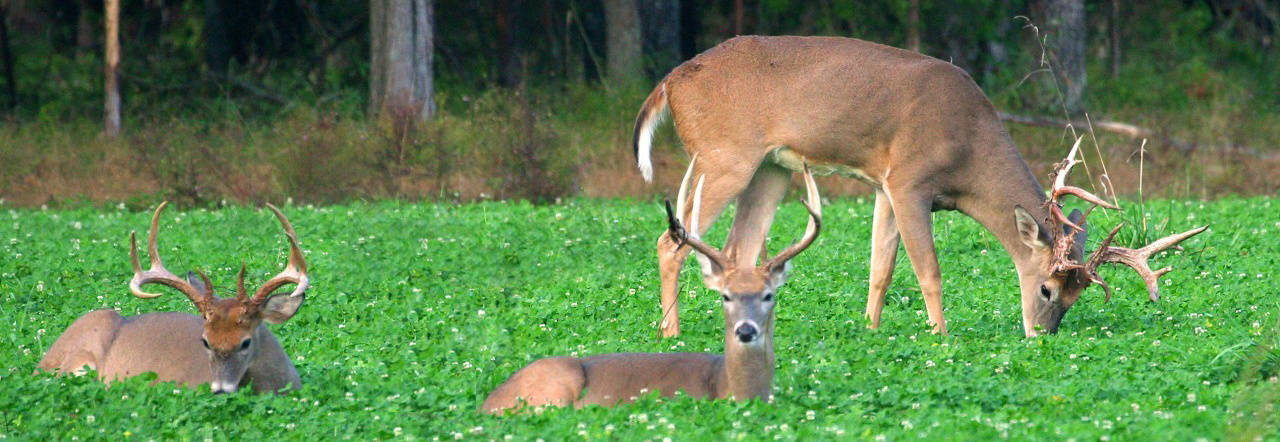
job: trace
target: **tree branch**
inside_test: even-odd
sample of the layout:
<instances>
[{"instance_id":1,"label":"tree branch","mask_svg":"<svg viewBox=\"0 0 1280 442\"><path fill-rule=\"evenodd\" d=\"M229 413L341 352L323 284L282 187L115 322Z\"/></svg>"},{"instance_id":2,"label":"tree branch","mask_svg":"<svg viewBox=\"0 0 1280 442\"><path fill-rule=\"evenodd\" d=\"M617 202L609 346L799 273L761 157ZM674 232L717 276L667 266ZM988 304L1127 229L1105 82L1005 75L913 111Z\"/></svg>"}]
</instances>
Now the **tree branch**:
<instances>
[{"instance_id":1,"label":"tree branch","mask_svg":"<svg viewBox=\"0 0 1280 442\"><path fill-rule=\"evenodd\" d=\"M1261 159L1270 160L1280 159L1280 154L1272 153L1266 153L1238 144L1231 144L1219 146L1203 146L1198 143L1168 137L1152 129L1127 123L1105 120L1094 121L1090 122L1085 120L1069 120L1050 117L1017 115L1004 112L998 112L998 116L1003 121L1028 125L1046 127L1063 128L1069 125L1079 128L1089 128L1122 135L1136 139L1147 139L1160 142L1173 147L1183 153L1190 153L1203 148L1211 151L1242 154Z\"/></svg>"}]
</instances>

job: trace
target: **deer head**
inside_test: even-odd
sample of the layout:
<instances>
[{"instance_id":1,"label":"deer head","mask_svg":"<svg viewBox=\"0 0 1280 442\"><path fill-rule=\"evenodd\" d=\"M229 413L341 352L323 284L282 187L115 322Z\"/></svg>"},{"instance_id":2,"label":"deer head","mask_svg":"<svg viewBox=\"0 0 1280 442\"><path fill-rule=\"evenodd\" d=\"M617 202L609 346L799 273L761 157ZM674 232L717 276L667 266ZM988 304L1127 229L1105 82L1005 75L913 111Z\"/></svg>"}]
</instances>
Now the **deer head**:
<instances>
[{"instance_id":1,"label":"deer head","mask_svg":"<svg viewBox=\"0 0 1280 442\"><path fill-rule=\"evenodd\" d=\"M1081 139L1077 140L1067 158L1055 166L1050 197L1045 203L1049 216L1043 222L1034 218L1028 211L1020 206L1015 207L1015 220L1022 242L1032 249L1037 267L1019 270L1025 272L1022 279L1040 283L1023 285L1024 316L1024 323L1033 324L1035 328L1026 330L1028 336L1034 336L1039 331L1055 333L1063 317L1090 284L1097 283L1104 287L1107 302L1111 296L1110 288L1097 273L1097 268L1104 263L1113 262L1125 264L1137 271L1145 281L1151 302L1158 299L1158 277L1170 271L1169 266L1153 272L1146 262L1152 254L1164 250L1204 231L1208 225L1162 238L1140 249L1133 249L1111 246L1112 240L1123 224L1114 228L1088 260L1084 260L1084 247L1088 237L1085 220L1093 208L1084 213L1074 209L1069 215L1064 215L1060 199L1066 195L1073 195L1098 207L1116 210L1121 209L1084 190L1064 184L1067 174L1080 161L1076 159ZM1025 308L1029 304L1035 308Z\"/></svg>"},{"instance_id":2,"label":"deer head","mask_svg":"<svg viewBox=\"0 0 1280 442\"><path fill-rule=\"evenodd\" d=\"M148 242L150 268L144 271L139 263L135 233L130 234L130 254L134 275L129 285L132 293L139 298L154 298L162 294L143 292L141 286L148 284L160 284L180 291L189 298L205 321L202 342L208 353L213 377L211 388L214 393L235 392L256 354L257 350L256 342L261 341L258 331L262 321L278 325L289 320L303 303L309 283L305 261L293 228L282 212L272 205L266 204L280 221L290 244L290 254L284 270L257 288L251 296L247 292L244 281L245 269L243 265L238 274L236 298L220 298L214 294L211 282L203 272L188 272L187 278L180 278L164 268L157 247L158 222L167 202L161 204L153 215ZM273 293L286 284L297 284L293 291L285 293Z\"/></svg>"},{"instance_id":3,"label":"deer head","mask_svg":"<svg viewBox=\"0 0 1280 442\"><path fill-rule=\"evenodd\" d=\"M704 176L700 176L693 195L689 227L685 228L682 221L672 209L670 202L666 202L670 234L678 244L686 244L693 248L702 269L705 286L720 293L724 305L726 335L737 339L726 339L727 344L744 345L759 345L762 340L771 340L776 291L785 282L790 260L812 244L820 231L821 221L820 195L807 165L803 173L808 197L804 204L810 216L806 231L801 240L754 267L741 267L721 251L703 242L699 236L699 217ZM683 203L686 199L693 168L689 168L681 185L678 198L679 213L684 214Z\"/></svg>"}]
</instances>

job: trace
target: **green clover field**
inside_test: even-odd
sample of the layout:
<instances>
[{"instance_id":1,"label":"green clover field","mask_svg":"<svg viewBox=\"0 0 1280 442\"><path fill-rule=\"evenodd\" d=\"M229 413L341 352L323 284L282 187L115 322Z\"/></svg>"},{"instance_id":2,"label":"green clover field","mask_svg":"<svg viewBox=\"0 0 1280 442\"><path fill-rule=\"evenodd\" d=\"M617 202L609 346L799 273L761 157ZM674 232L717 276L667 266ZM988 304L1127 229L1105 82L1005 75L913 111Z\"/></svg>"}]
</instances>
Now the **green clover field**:
<instances>
[{"instance_id":1,"label":"green clover field","mask_svg":"<svg viewBox=\"0 0 1280 442\"><path fill-rule=\"evenodd\" d=\"M553 409L540 413L494 416L475 413L483 398L512 372L538 357L622 352L721 351L723 335L718 295L704 288L692 259L682 274L682 337L658 339L658 278L654 243L666 225L660 201L579 199L546 206L501 202L458 205L385 202L334 206L281 206L296 228L314 281L300 312L288 323L271 327L300 372L304 387L278 396L255 396L248 391L218 396L140 377L107 386L88 377L32 375L44 351L77 316L95 309L115 308L127 315L161 311L195 312L189 301L175 290L150 301L129 295L128 232L146 233L151 208L0 209L0 439L191 440L279 439L548 440L905 439L1196 440L1275 438L1280 397L1280 293L1275 275L1280 265L1280 200L1227 198L1213 202L1125 202L1123 212L1093 214L1089 250L1114 224L1129 223L1115 242L1125 247L1208 223L1211 230L1152 260L1152 268L1174 267L1161 281L1162 299L1152 304L1135 272L1114 264L1102 271L1116 292L1108 303L1100 287L1091 287L1065 318L1059 334L1024 339L1014 266L996 240L971 219L950 211L934 214L949 336L932 335L906 254L901 252L880 330L866 329L865 310L872 203L863 199L836 199L824 207L824 231L815 244L795 259L790 279L778 295L776 335L777 369L772 403L649 398L615 408ZM245 206L213 210L168 210L161 219L160 250L170 271L204 270L224 297L234 293L236 271L246 263L251 286L278 272L287 258L288 243L270 212ZM800 204L790 197L780 210L768 244L775 251L801 236L806 219ZM712 244L723 243L728 213L707 236Z\"/></svg>"}]
</instances>

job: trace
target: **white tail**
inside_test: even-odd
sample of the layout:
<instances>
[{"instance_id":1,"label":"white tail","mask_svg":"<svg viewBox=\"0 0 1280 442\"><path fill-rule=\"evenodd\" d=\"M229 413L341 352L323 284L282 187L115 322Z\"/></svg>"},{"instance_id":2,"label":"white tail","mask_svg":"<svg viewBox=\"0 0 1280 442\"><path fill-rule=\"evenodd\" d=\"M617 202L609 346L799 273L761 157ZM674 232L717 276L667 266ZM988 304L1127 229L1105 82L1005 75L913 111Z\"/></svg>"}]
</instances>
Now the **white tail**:
<instances>
[{"instance_id":1,"label":"white tail","mask_svg":"<svg viewBox=\"0 0 1280 442\"><path fill-rule=\"evenodd\" d=\"M165 269L158 252L157 241L160 215L167 203L162 203L153 215L148 241L149 269L143 271L137 256L136 235L130 235L130 252L134 275L129 285L132 293L141 298L153 298L161 295L144 292L141 287L147 284L160 284L178 290L192 301L200 315L180 313L153 313L123 318L117 310L98 310L81 316L56 340L39 363L40 370L67 373L82 373L85 367L98 371L101 378L107 382L149 372L156 372L158 381L173 381L193 387L209 383L214 393L233 392L251 383L255 392L271 392L300 386L301 382L295 368L275 337L262 323L280 324L290 319L303 303L309 283L306 265L293 228L282 212L272 205L267 205L281 223L290 245L289 259L284 270L249 295L244 284L245 267L238 273L236 298L220 298L214 294L212 284L203 272L189 272L184 279ZM287 283L297 285L291 292L274 293Z\"/></svg>"},{"instance_id":2,"label":"white tail","mask_svg":"<svg viewBox=\"0 0 1280 442\"><path fill-rule=\"evenodd\" d=\"M658 126L662 123L669 114L669 108L666 96L665 84L660 84L645 101L635 123L635 128L633 136L633 149L637 159L637 165L645 181L651 183L653 179L652 148L653 135Z\"/></svg>"},{"instance_id":3,"label":"white tail","mask_svg":"<svg viewBox=\"0 0 1280 442\"><path fill-rule=\"evenodd\" d=\"M564 357L540 359L519 370L491 393L480 407L480 412L497 413L523 406L557 406L612 405L633 400L651 390L669 397L679 391L693 397L730 398L741 400L770 397L774 372L773 344L775 293L784 282L788 261L813 243L821 226L820 197L812 176L806 171L805 178L808 195L806 202L810 223L803 239L760 265L741 266L696 237L696 215L687 231L681 220L688 216L673 211L669 201L666 205L669 230L674 237L689 245L705 258L705 271L709 272L708 287L721 293L725 318L723 354L691 353L652 354L607 354L582 358ZM703 184L701 177L694 191L693 207L699 207ZM687 190L691 176L687 174L681 188Z\"/></svg>"},{"instance_id":4,"label":"white tail","mask_svg":"<svg viewBox=\"0 0 1280 442\"><path fill-rule=\"evenodd\" d=\"M791 174L806 161L818 173L852 176L876 188L867 314L872 328L877 328L900 241L910 257L934 331L946 334L940 273L933 241L931 211L957 209L977 220L1000 241L1018 269L1025 335L1056 331L1062 317L1089 283L1082 266L1055 268L1053 249L1040 247L1064 236L1083 236L1085 232L1044 227L1057 203L1050 201L1013 144L992 105L965 72L951 64L915 53L855 39L826 37L769 37L743 36L726 41L673 69L643 104L636 122L636 150L645 179L652 177L649 142L660 113L668 107L687 152L696 159L696 174L707 178L699 229L705 231L731 200L738 204L725 248L725 255L742 264L759 253ZM689 251L667 231L658 240L663 336L679 335L678 274ZM1056 259L1080 262L1082 250L1073 248Z\"/></svg>"}]
</instances>

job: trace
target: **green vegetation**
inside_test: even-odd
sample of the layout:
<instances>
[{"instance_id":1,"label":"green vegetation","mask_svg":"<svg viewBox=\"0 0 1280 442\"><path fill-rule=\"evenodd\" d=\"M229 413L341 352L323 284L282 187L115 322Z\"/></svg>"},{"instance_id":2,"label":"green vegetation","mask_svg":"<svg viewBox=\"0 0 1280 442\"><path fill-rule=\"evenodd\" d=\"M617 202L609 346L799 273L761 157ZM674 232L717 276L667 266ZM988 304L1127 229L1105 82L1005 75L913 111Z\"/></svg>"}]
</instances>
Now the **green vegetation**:
<instances>
[{"instance_id":1,"label":"green vegetation","mask_svg":"<svg viewBox=\"0 0 1280 442\"><path fill-rule=\"evenodd\" d=\"M515 198L544 201L570 197L648 197L665 189L643 185L631 167L631 122L650 87L675 64L734 36L735 7L747 7L744 33L848 36L905 47L908 1L851 2L786 0L683 2L693 13L684 20L679 57L646 60L648 78L629 88L601 77L606 35L601 2L550 1L504 11L505 2L437 1L436 102L439 112L431 122L404 130L397 122L367 117L370 60L368 3L235 1L222 12L233 41L231 59L216 64L202 30L213 24L204 9L227 0L124 3L123 138L114 142L101 138L102 68L98 3L26 2L11 6L17 103L0 98L0 196L21 207L128 202L137 208L166 199L199 206L284 200L324 204L391 197L408 200L455 201ZM1181 198L1276 194L1280 182L1280 48L1264 2L1162 0L1124 3L1113 20L1107 2L1089 1L1084 108L1091 117L1134 124L1154 131L1145 156L1145 194ZM1058 61L1039 44L1048 27L1034 31L1020 15L1048 26L1034 1L921 2L921 52L965 68L1001 111L1022 115L1064 117L1061 101L1041 60ZM1098 131L1101 153L1111 167L1108 178L1120 195L1137 196L1140 140ZM1015 141L1041 178L1072 144L1062 129L1009 125ZM685 160L670 129L664 128L654 162L660 165ZM500 43L504 24L518 29L517 45ZM832 196L866 193L864 186L829 191ZM1120 21L1115 56L1107 27ZM81 13L93 26L77 41ZM1092 183L1105 181L1097 170L1090 171ZM646 57L657 55L646 42ZM516 80L501 78L512 69Z\"/></svg>"},{"instance_id":2,"label":"green vegetation","mask_svg":"<svg viewBox=\"0 0 1280 442\"><path fill-rule=\"evenodd\" d=\"M812 248L796 258L793 276L779 294L775 398L773 403L645 399L633 405L492 418L473 413L485 395L513 371L538 356L641 351L720 351L720 307L692 268L682 274L684 335L676 340L657 340L657 275L652 241L664 227L660 205L652 201L576 200L549 206L494 202L467 205L383 203L325 207L285 206L297 229L316 281L301 312L289 323L273 328L301 372L305 387L286 396L212 395L136 379L106 387L89 379L30 375L39 358L66 325L93 308L120 308L125 314L194 310L178 293L147 301L128 295L127 233L147 228L150 212L116 208L0 211L0 323L8 330L0 344L0 436L40 439L393 438L561 439L615 437L627 439L831 438L1066 439L1178 440L1277 437L1274 407L1280 394L1277 325L1280 300L1272 281L1280 257L1278 199L1229 199L1213 202L1148 201L1144 223L1131 202L1123 216L1096 213L1091 225L1100 232L1125 218L1131 221L1119 244L1134 245L1144 224L1155 236L1209 222L1213 229L1152 264L1176 268L1162 283L1163 299L1148 303L1141 282L1128 268L1108 267L1103 275L1118 291L1110 303L1093 287L1065 318L1060 335L1023 339L1013 266L995 240L963 215L941 212L935 217L951 336L928 334L923 304L904 256L900 260L881 331L866 331L863 311L871 203L840 199L824 208L828 227ZM167 266L174 271L200 267L225 294L241 261L248 264L251 283L273 275L285 260L286 244L270 215L258 209L232 208L167 212L160 242ZM770 243L779 248L800 235L805 222L797 202L784 203ZM714 244L723 240L724 222L708 236Z\"/></svg>"}]
</instances>

